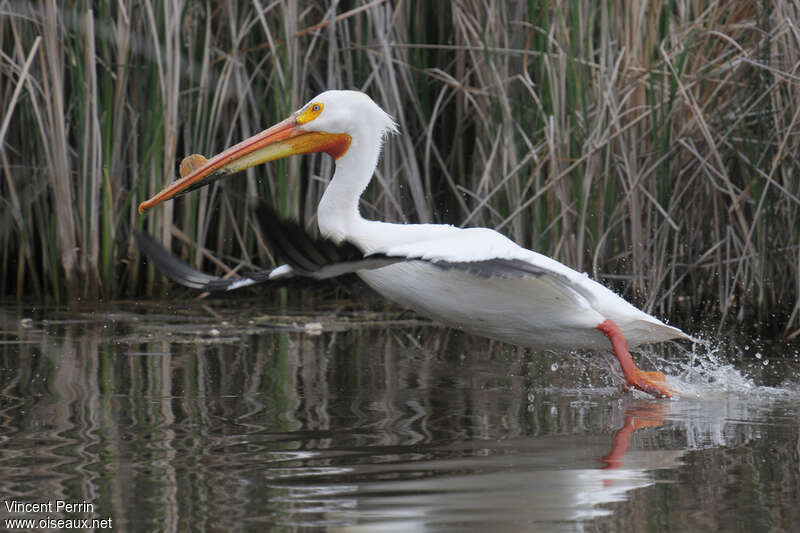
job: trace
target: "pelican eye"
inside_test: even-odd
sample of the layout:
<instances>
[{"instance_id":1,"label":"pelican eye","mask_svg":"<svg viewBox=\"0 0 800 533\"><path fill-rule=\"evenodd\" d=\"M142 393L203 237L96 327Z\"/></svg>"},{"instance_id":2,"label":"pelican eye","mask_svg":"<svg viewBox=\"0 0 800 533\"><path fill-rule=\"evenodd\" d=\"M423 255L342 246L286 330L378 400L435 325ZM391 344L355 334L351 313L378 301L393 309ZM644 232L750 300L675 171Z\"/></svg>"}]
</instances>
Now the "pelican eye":
<instances>
[{"instance_id":1,"label":"pelican eye","mask_svg":"<svg viewBox=\"0 0 800 533\"><path fill-rule=\"evenodd\" d=\"M297 123L302 125L307 123L315 119L322 111L324 107L322 103L316 102L310 104L304 109L301 111L297 118Z\"/></svg>"}]
</instances>

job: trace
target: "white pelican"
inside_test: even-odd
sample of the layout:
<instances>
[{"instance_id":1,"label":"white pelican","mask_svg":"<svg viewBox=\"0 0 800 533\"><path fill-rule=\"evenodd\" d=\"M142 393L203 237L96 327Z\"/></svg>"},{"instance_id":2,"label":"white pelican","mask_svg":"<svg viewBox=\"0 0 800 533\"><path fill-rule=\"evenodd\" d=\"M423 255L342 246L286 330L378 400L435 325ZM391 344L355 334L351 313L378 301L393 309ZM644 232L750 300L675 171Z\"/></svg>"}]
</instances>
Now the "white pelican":
<instances>
[{"instance_id":1,"label":"white pelican","mask_svg":"<svg viewBox=\"0 0 800 533\"><path fill-rule=\"evenodd\" d=\"M288 251L287 264L252 277L226 282L223 288L230 289L270 279L303 275L321 278L355 271L367 284L386 297L431 318L475 334L533 348L568 350L580 349L599 350L611 348L620 363L627 385L658 397L672 396L661 373L640 371L634 364L627 347L679 338L690 339L685 333L638 309L596 281L548 257L521 247L495 230L431 224L397 224L363 219L359 212L359 199L373 175L386 134L398 131L392 118L362 92L334 90L323 92L285 120L207 160L201 156L191 156L183 161L182 177L139 206L140 212L168 199L254 165L297 154L325 152L335 158L335 171L318 207L318 224L323 240L306 240L302 246L293 245L308 251L308 243L328 250L323 257L309 251L310 263ZM219 280L192 270L173 277L189 285L211 287ZM295 235L288 237L272 235L290 249Z\"/></svg>"}]
</instances>

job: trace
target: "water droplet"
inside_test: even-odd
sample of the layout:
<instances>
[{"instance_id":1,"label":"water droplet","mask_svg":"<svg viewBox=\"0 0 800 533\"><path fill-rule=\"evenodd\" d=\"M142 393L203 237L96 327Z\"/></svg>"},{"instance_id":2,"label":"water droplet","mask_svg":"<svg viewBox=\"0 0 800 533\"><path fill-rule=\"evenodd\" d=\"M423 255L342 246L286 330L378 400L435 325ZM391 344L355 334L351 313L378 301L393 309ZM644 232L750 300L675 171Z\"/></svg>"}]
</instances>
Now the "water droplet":
<instances>
[{"instance_id":1,"label":"water droplet","mask_svg":"<svg viewBox=\"0 0 800 533\"><path fill-rule=\"evenodd\" d=\"M551 371L555 371L558 370L559 366L558 363L553 363L551 366Z\"/></svg>"},{"instance_id":2,"label":"water droplet","mask_svg":"<svg viewBox=\"0 0 800 533\"><path fill-rule=\"evenodd\" d=\"M756 359L762 359L762 355L761 352L757 352L755 355Z\"/></svg>"},{"instance_id":3,"label":"water droplet","mask_svg":"<svg viewBox=\"0 0 800 533\"><path fill-rule=\"evenodd\" d=\"M533 403L535 399L535 395L533 393L529 393L527 398L528 400L528 402Z\"/></svg>"},{"instance_id":4,"label":"water droplet","mask_svg":"<svg viewBox=\"0 0 800 533\"><path fill-rule=\"evenodd\" d=\"M769 362L769 360L764 360L762 364L764 365L762 366L768 366Z\"/></svg>"}]
</instances>

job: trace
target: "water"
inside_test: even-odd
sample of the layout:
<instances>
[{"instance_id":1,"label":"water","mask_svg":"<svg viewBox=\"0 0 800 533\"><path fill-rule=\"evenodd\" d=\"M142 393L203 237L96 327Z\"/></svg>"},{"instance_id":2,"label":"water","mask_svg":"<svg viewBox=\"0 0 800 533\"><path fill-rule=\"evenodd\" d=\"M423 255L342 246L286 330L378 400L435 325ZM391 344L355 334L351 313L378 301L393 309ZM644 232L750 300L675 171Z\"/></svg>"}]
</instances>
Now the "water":
<instances>
[{"instance_id":1,"label":"water","mask_svg":"<svg viewBox=\"0 0 800 533\"><path fill-rule=\"evenodd\" d=\"M175 306L123 304L84 311L0 307L0 530L11 517L38 520L110 520L114 529L124 531L307 531L793 531L800 519L800 392L797 353L762 343L723 353L714 348L693 354L668 345L636 359L663 365L684 397L669 402L620 391L604 357L539 354L475 338L422 322L407 314L349 313L332 308L313 314L221 302ZM13 502L52 504L53 508L9 513ZM59 501L91 506L68 512L54 510Z\"/></svg>"}]
</instances>

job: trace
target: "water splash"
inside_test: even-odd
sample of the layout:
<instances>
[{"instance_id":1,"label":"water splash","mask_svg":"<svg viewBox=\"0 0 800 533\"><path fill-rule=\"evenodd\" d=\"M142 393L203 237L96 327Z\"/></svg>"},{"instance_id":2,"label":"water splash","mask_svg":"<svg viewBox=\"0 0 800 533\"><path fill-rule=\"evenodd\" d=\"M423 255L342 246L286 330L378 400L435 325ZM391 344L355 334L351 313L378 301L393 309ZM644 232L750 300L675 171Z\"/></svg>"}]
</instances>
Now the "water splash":
<instances>
[{"instance_id":1,"label":"water splash","mask_svg":"<svg viewBox=\"0 0 800 533\"><path fill-rule=\"evenodd\" d=\"M766 383L763 371L771 362L763 356L763 349L757 344L741 344L731 339L695 339L690 346L677 343L665 350L647 352L646 356L661 370L667 375L667 382L680 398L710 399L734 396L760 397L764 399L771 397L793 397L800 396L800 388L796 383L792 384L792 377L784 375L778 387Z\"/></svg>"}]
</instances>

